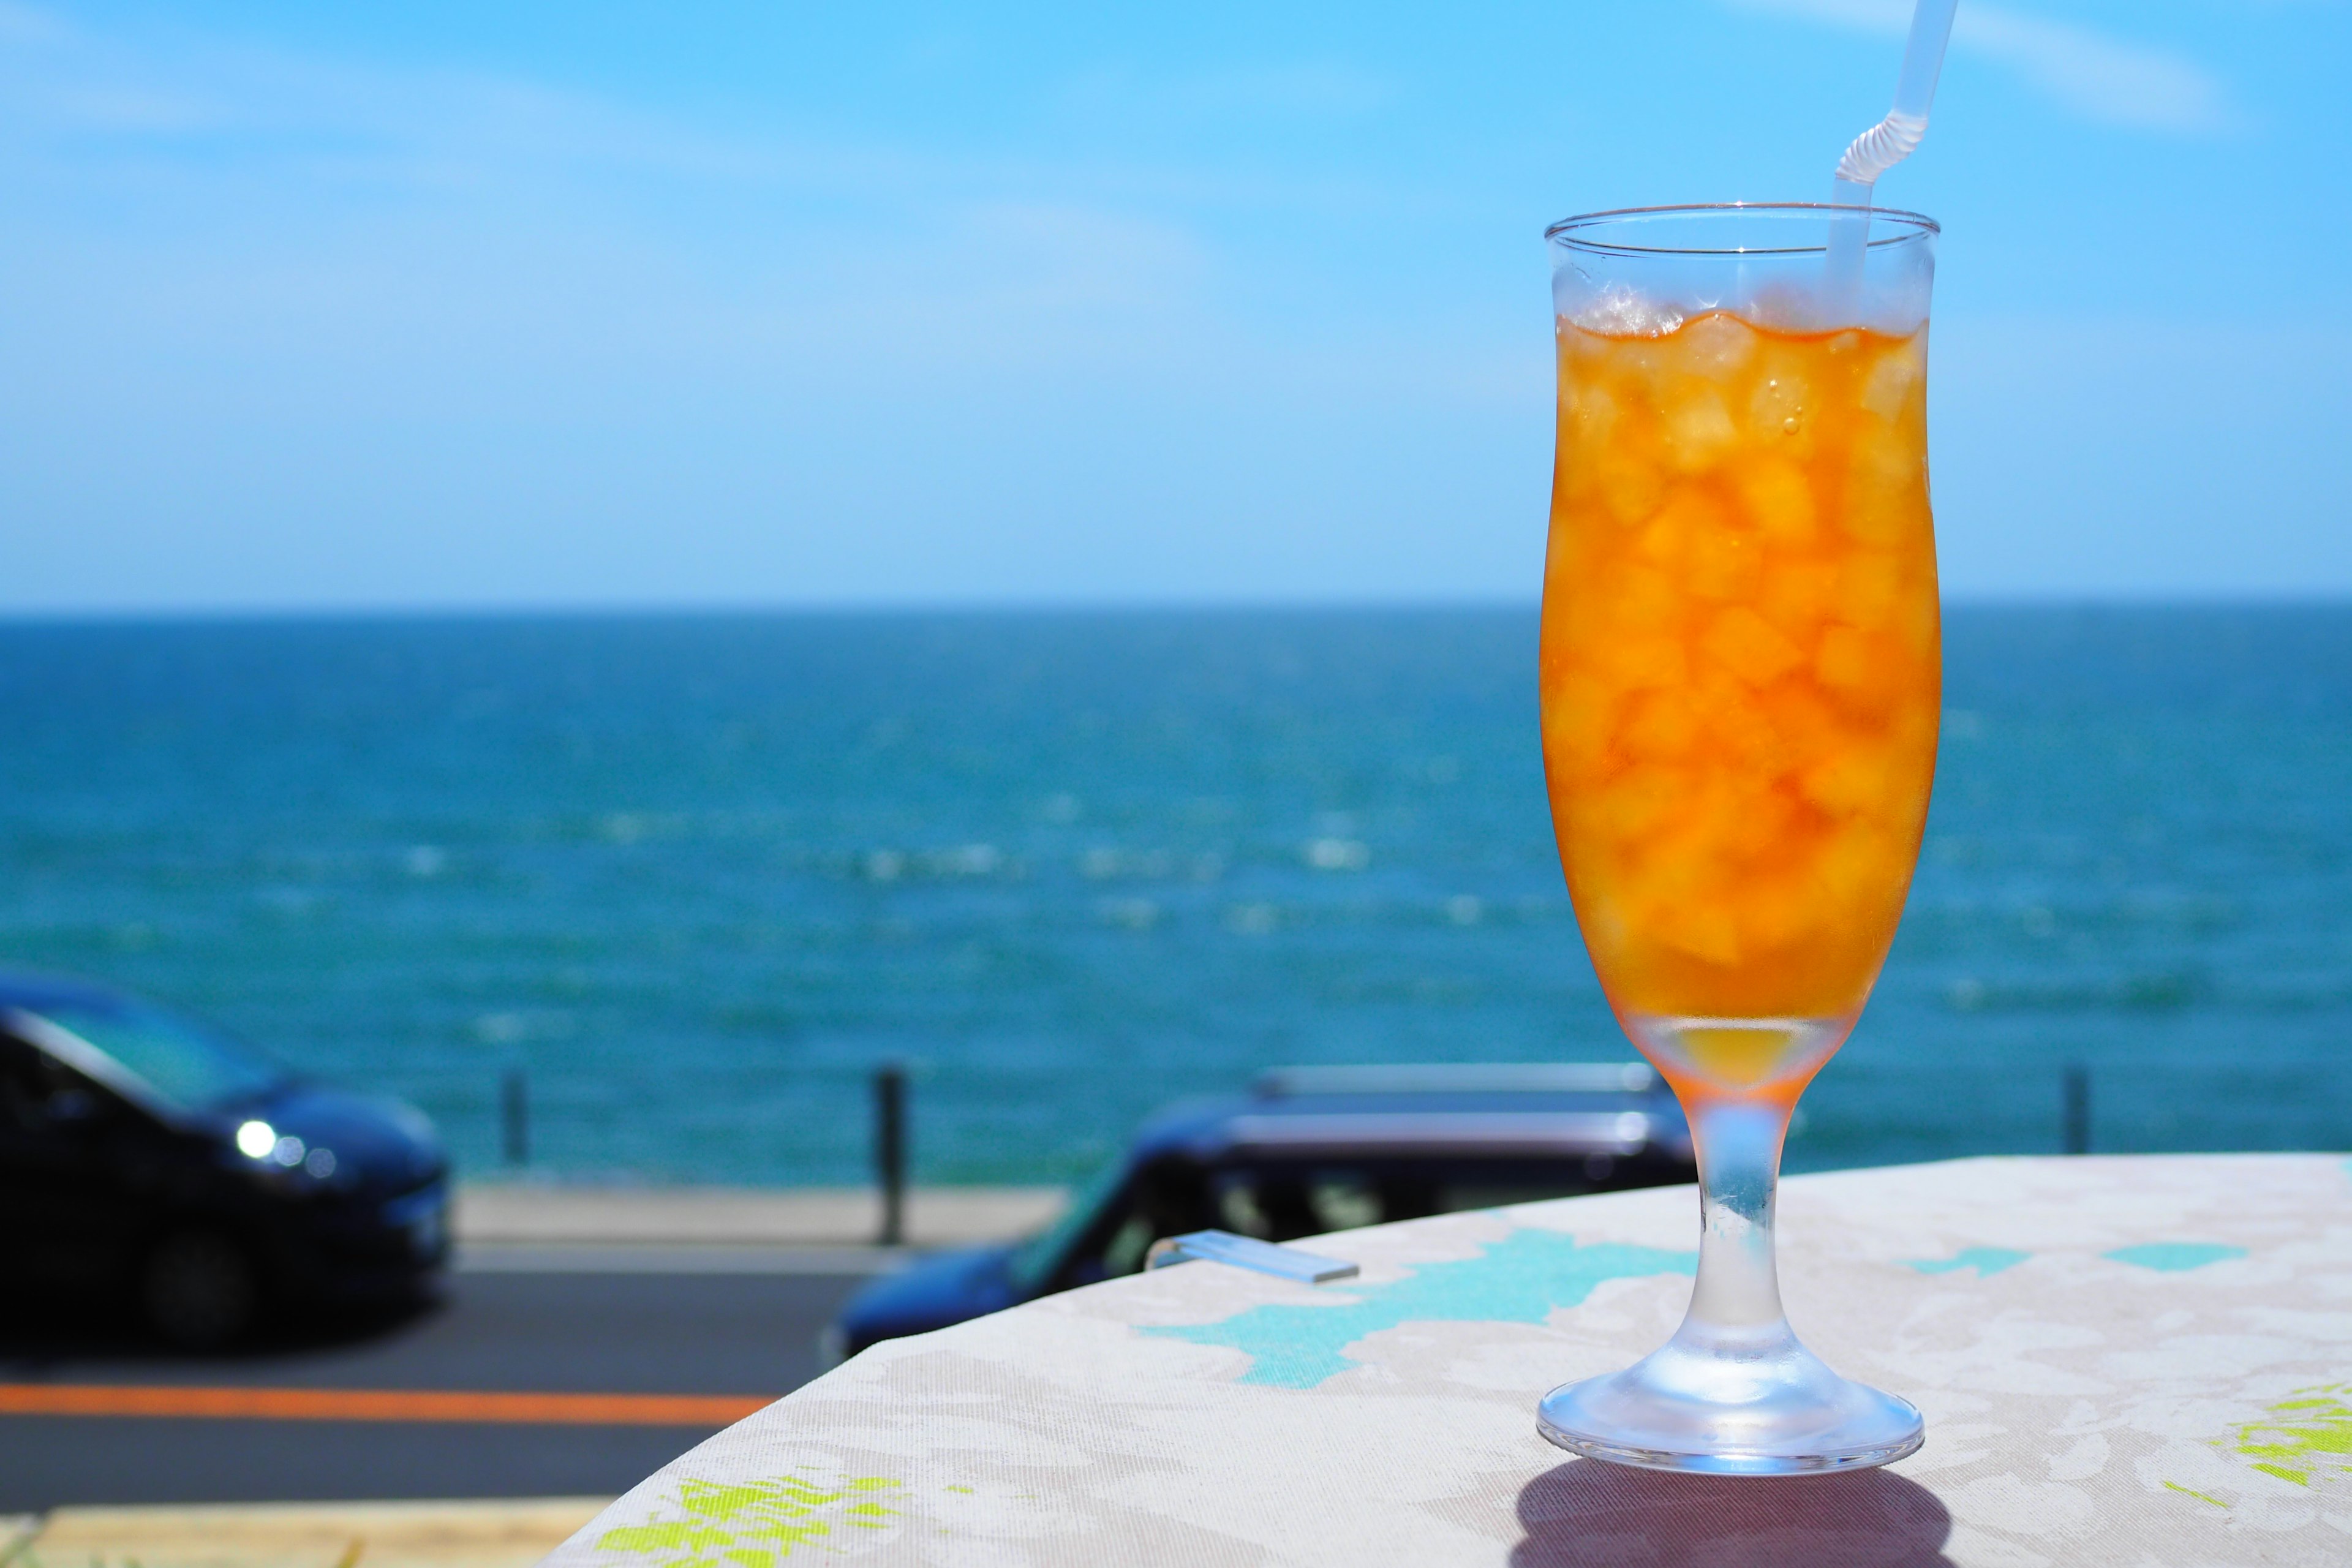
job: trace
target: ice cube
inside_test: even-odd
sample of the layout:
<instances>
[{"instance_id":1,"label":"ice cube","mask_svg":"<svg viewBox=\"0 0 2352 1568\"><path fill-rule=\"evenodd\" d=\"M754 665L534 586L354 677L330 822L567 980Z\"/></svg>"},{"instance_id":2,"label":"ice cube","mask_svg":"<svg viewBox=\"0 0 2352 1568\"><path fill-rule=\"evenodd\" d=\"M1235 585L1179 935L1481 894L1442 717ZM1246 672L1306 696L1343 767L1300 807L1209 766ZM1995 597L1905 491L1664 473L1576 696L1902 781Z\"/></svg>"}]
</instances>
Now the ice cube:
<instances>
[{"instance_id":1,"label":"ice cube","mask_svg":"<svg viewBox=\"0 0 2352 1568\"><path fill-rule=\"evenodd\" d=\"M1570 319L1574 325L1586 331L1613 337L1662 337L1675 331L1684 321L1683 312L1671 306L1649 300L1622 283L1611 283L1578 305Z\"/></svg>"},{"instance_id":2,"label":"ice cube","mask_svg":"<svg viewBox=\"0 0 2352 1568\"><path fill-rule=\"evenodd\" d=\"M1620 404L1605 386L1588 384L1563 388L1559 415L1557 447L1562 478L1571 480L1571 489L1582 489L1591 481L1594 470L1604 462L1617 441L1623 419Z\"/></svg>"},{"instance_id":3,"label":"ice cube","mask_svg":"<svg viewBox=\"0 0 2352 1568\"><path fill-rule=\"evenodd\" d=\"M1752 862L1768 855L1783 844L1795 809L1792 802L1775 789L1765 787L1741 789L1737 809L1727 815L1718 832L1718 840L1724 849L1739 860Z\"/></svg>"},{"instance_id":4,"label":"ice cube","mask_svg":"<svg viewBox=\"0 0 2352 1568\"><path fill-rule=\"evenodd\" d=\"M1686 664L1681 641L1670 635L1629 636L1608 643L1596 658L1596 668L1618 690L1675 687L1685 679Z\"/></svg>"},{"instance_id":5,"label":"ice cube","mask_svg":"<svg viewBox=\"0 0 2352 1568\"><path fill-rule=\"evenodd\" d=\"M1760 611L1800 647L1809 645L1835 596L1838 566L1832 562L1801 559L1777 561L1761 585L1758 602Z\"/></svg>"},{"instance_id":6,"label":"ice cube","mask_svg":"<svg viewBox=\"0 0 2352 1568\"><path fill-rule=\"evenodd\" d=\"M1900 665L1891 661L1881 639L1852 625L1833 626L1824 632L1814 653L1813 674L1822 686L1851 705L1867 710L1882 709L1895 693L1892 689L1900 677Z\"/></svg>"},{"instance_id":7,"label":"ice cube","mask_svg":"<svg viewBox=\"0 0 2352 1568\"><path fill-rule=\"evenodd\" d=\"M1756 331L1742 321L1717 310L1688 321L1674 334L1681 367L1690 374L1716 381L1727 380L1754 355L1759 339Z\"/></svg>"},{"instance_id":8,"label":"ice cube","mask_svg":"<svg viewBox=\"0 0 2352 1568\"><path fill-rule=\"evenodd\" d=\"M1813 390L1809 381L1789 360L1767 361L1756 380L1748 403L1748 430L1752 440L1790 447L1801 455L1811 446Z\"/></svg>"},{"instance_id":9,"label":"ice cube","mask_svg":"<svg viewBox=\"0 0 2352 1568\"><path fill-rule=\"evenodd\" d=\"M1817 864L1817 895L1833 907L1843 906L1850 912L1852 905L1898 897L1913 855L1901 842L1877 827L1866 817L1848 818L1827 840Z\"/></svg>"},{"instance_id":10,"label":"ice cube","mask_svg":"<svg viewBox=\"0 0 2352 1568\"><path fill-rule=\"evenodd\" d=\"M1727 966L1738 963L1743 952L1738 925L1732 914L1711 898L1697 896L1714 868L1711 857L1699 846L1663 845L1649 857L1648 876L1661 887L1685 895L1652 905L1645 934L1656 942L1706 962Z\"/></svg>"},{"instance_id":11,"label":"ice cube","mask_svg":"<svg viewBox=\"0 0 2352 1568\"><path fill-rule=\"evenodd\" d=\"M1746 598L1753 592L1762 567L1761 540L1755 532L1718 521L1715 526L1693 529L1687 543L1687 577L1692 594L1700 598L1723 601Z\"/></svg>"},{"instance_id":12,"label":"ice cube","mask_svg":"<svg viewBox=\"0 0 2352 1568\"><path fill-rule=\"evenodd\" d=\"M1735 487L1750 520L1769 541L1778 545L1801 548L1811 543L1815 531L1815 504L1812 491L1802 470L1786 457L1764 456L1741 466L1735 478Z\"/></svg>"},{"instance_id":13,"label":"ice cube","mask_svg":"<svg viewBox=\"0 0 2352 1568\"><path fill-rule=\"evenodd\" d=\"M1757 692L1744 683L1745 675L1737 679L1717 669L1703 672L1699 681L1701 703L1710 741L1717 756L1736 760L1741 771L1751 771L1774 761L1783 749L1783 739L1765 712ZM1738 608L1730 614L1743 616L1752 613ZM1797 652L1793 645L1787 645L1791 653Z\"/></svg>"},{"instance_id":14,"label":"ice cube","mask_svg":"<svg viewBox=\"0 0 2352 1568\"><path fill-rule=\"evenodd\" d=\"M1891 544L1927 519L1925 454L1912 423L1864 422L1855 434L1842 523L1849 535L1868 543Z\"/></svg>"},{"instance_id":15,"label":"ice cube","mask_svg":"<svg viewBox=\"0 0 2352 1568\"><path fill-rule=\"evenodd\" d=\"M1589 821L1597 835L1627 847L1644 839L1670 820L1689 789L1686 771L1651 763L1639 763L1623 773L1591 804Z\"/></svg>"},{"instance_id":16,"label":"ice cube","mask_svg":"<svg viewBox=\"0 0 2352 1568\"><path fill-rule=\"evenodd\" d=\"M1766 952L1790 946L1811 933L1822 917L1817 908L1808 863L1798 871L1748 880L1738 911L1744 947Z\"/></svg>"},{"instance_id":17,"label":"ice cube","mask_svg":"<svg viewBox=\"0 0 2352 1568\"><path fill-rule=\"evenodd\" d=\"M1686 485L1678 487L1643 528L1634 541L1634 550L1641 558L1670 573L1680 569L1688 548L1698 536L1725 527L1721 507L1703 491Z\"/></svg>"},{"instance_id":18,"label":"ice cube","mask_svg":"<svg viewBox=\"0 0 2352 1568\"><path fill-rule=\"evenodd\" d=\"M1605 385L1576 379L1564 387L1561 402L1562 420L1579 440L1597 442L1608 439L1619 416L1619 404Z\"/></svg>"},{"instance_id":19,"label":"ice cube","mask_svg":"<svg viewBox=\"0 0 2352 1568\"><path fill-rule=\"evenodd\" d=\"M1687 472L1702 471L1719 462L1738 442L1738 432L1717 391L1704 384L1696 384L1684 391L1665 412L1665 436L1670 455L1676 467Z\"/></svg>"},{"instance_id":20,"label":"ice cube","mask_svg":"<svg viewBox=\"0 0 2352 1568\"><path fill-rule=\"evenodd\" d=\"M1628 523L1642 520L1655 510L1666 482L1655 467L1627 448L1628 444L1620 442L1603 447L1593 459L1594 476L1607 507L1620 522Z\"/></svg>"},{"instance_id":21,"label":"ice cube","mask_svg":"<svg viewBox=\"0 0 2352 1568\"><path fill-rule=\"evenodd\" d=\"M1605 362L1607 356L1615 346L1615 340L1583 329L1569 317L1563 316L1556 321L1556 331L1562 353L1570 365L1586 367Z\"/></svg>"},{"instance_id":22,"label":"ice cube","mask_svg":"<svg viewBox=\"0 0 2352 1568\"><path fill-rule=\"evenodd\" d=\"M1643 525L1633 543L1633 552L1640 559L1670 574L1680 571L1689 530L1680 514L1671 505Z\"/></svg>"},{"instance_id":23,"label":"ice cube","mask_svg":"<svg viewBox=\"0 0 2352 1568\"><path fill-rule=\"evenodd\" d=\"M1809 683L1787 680L1760 698L1760 706L1781 742L1781 753L1788 765L1795 767L1810 758L1818 757L1838 742L1838 717Z\"/></svg>"},{"instance_id":24,"label":"ice cube","mask_svg":"<svg viewBox=\"0 0 2352 1568\"><path fill-rule=\"evenodd\" d=\"M1800 782L1800 790L1809 802L1830 816L1842 817L1865 812L1878 805L1891 784L1888 760L1875 746L1852 745L1806 770Z\"/></svg>"},{"instance_id":25,"label":"ice cube","mask_svg":"<svg viewBox=\"0 0 2352 1568\"><path fill-rule=\"evenodd\" d=\"M1795 645L1749 607L1736 605L1717 616L1700 641L1704 651L1749 687L1768 685L1803 662L1803 656Z\"/></svg>"},{"instance_id":26,"label":"ice cube","mask_svg":"<svg viewBox=\"0 0 2352 1568\"><path fill-rule=\"evenodd\" d=\"M1701 734L1701 721L1687 688L1672 687L1654 691L1630 704L1619 731L1618 743L1629 756L1644 761L1673 762L1684 759Z\"/></svg>"},{"instance_id":27,"label":"ice cube","mask_svg":"<svg viewBox=\"0 0 2352 1568\"><path fill-rule=\"evenodd\" d=\"M1914 339L1883 353L1872 366L1864 382L1859 400L1864 408L1885 419L1893 420L1902 413L1914 387L1920 382L1924 369L1924 348Z\"/></svg>"},{"instance_id":28,"label":"ice cube","mask_svg":"<svg viewBox=\"0 0 2352 1568\"><path fill-rule=\"evenodd\" d=\"M1887 626L1895 619L1906 587L1901 557L1894 552L1857 551L1848 555L1840 566L1837 602L1839 617L1851 625L1874 630Z\"/></svg>"}]
</instances>

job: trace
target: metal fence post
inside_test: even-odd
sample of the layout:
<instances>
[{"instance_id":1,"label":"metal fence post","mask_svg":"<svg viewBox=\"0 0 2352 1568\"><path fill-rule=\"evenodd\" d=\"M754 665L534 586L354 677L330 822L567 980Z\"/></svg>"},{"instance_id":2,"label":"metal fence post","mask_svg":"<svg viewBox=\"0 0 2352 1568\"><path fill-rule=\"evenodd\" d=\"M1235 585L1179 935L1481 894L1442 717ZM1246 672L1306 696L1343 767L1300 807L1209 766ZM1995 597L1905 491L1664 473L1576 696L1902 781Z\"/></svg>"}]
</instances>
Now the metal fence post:
<instances>
[{"instance_id":1,"label":"metal fence post","mask_svg":"<svg viewBox=\"0 0 2352 1568\"><path fill-rule=\"evenodd\" d=\"M889 1063L877 1071L875 1078L877 1173L882 1203L879 1244L886 1247L903 1245L907 1152L906 1102L907 1076L903 1066Z\"/></svg>"},{"instance_id":2,"label":"metal fence post","mask_svg":"<svg viewBox=\"0 0 2352 1568\"><path fill-rule=\"evenodd\" d=\"M2089 1153L2091 1142L2090 1114L2090 1082L2087 1068L2076 1063L2065 1068L2063 1083L2063 1151L2071 1156Z\"/></svg>"},{"instance_id":3,"label":"metal fence post","mask_svg":"<svg viewBox=\"0 0 2352 1568\"><path fill-rule=\"evenodd\" d=\"M501 1086L501 1112L505 1162L510 1167L521 1167L529 1164L528 1091L525 1070L514 1067L505 1073Z\"/></svg>"}]
</instances>

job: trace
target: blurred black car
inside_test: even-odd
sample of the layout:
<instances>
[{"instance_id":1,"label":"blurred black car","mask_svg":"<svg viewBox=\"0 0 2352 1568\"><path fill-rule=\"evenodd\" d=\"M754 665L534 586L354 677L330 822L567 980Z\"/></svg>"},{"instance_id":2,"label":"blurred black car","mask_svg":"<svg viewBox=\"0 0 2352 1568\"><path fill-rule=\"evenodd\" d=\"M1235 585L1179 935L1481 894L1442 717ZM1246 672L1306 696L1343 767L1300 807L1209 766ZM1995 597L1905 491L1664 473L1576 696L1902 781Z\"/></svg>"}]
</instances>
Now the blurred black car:
<instances>
[{"instance_id":1,"label":"blurred black car","mask_svg":"<svg viewBox=\"0 0 2352 1568\"><path fill-rule=\"evenodd\" d=\"M400 1101L360 1096L294 1075L215 1031L133 998L82 983L0 972L0 1257L21 1300L74 1299L131 1306L166 1340L194 1349L235 1341L271 1311L299 1303L413 1299L428 1287L447 1256L447 1163L429 1121Z\"/></svg>"},{"instance_id":2,"label":"blurred black car","mask_svg":"<svg viewBox=\"0 0 2352 1568\"><path fill-rule=\"evenodd\" d=\"M1248 1098L1173 1105L1145 1123L1126 1157L1076 1199L1052 1228L1026 1242L942 1253L871 1284L851 1300L827 1337L829 1352L846 1356L881 1340L934 1330L1037 1297L1139 1270L1154 1240L1212 1227L1278 1242L1361 1226L1528 1200L1696 1181L1688 1125L1671 1092L1650 1068L1639 1063L1284 1068L1261 1077Z\"/></svg>"}]
</instances>

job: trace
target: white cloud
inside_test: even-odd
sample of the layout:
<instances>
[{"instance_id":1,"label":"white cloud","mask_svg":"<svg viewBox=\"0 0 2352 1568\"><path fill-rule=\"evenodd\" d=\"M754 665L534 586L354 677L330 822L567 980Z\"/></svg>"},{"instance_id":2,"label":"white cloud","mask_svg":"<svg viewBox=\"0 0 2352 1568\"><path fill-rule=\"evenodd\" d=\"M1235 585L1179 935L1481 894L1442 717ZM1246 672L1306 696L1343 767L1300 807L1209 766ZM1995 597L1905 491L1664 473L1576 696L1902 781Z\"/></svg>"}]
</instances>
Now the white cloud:
<instances>
[{"instance_id":1,"label":"white cloud","mask_svg":"<svg viewBox=\"0 0 2352 1568\"><path fill-rule=\"evenodd\" d=\"M733 308L750 275L830 326L851 301L901 314L919 306L904 289L935 297L943 319L1002 325L1012 311L1084 318L1116 295L1131 310L1137 290L1189 295L1202 262L1195 239L1083 165L1039 168L936 151L753 132L719 132L582 93L481 73L396 69L183 37L165 48L148 39L87 33L0 0L0 147L47 241L78 247L124 237L126 258L205 259L308 279L376 273L370 248L387 242L422 251L438 233L475 257L474 289L442 291L440 305L454 317L473 290L509 310L499 258L571 248L569 274L607 267L700 271L667 283ZM79 220L95 192L116 216L96 235Z\"/></svg>"},{"instance_id":2,"label":"white cloud","mask_svg":"<svg viewBox=\"0 0 2352 1568\"><path fill-rule=\"evenodd\" d=\"M1207 164L1084 143L1024 147L655 110L510 75L371 63L177 30L68 27L0 0L0 158L10 189L0 293L42 306L1 316L0 514L39 524L0 531L0 605L549 602L1262 592L1473 591L1536 580L1525 507L1465 502L1538 472L1494 454L1541 436L1543 353L1532 337L1509 388L1459 323L1392 312L1345 327L1311 308L1319 277L1296 258L1250 258L1226 216L1276 212L1300 225L1393 198L1362 175ZM1310 68L1197 75L1167 87L1188 113L1337 119L1374 106L1377 80ZM1428 516L1468 511L1507 521L1430 563Z\"/></svg>"},{"instance_id":3,"label":"white cloud","mask_svg":"<svg viewBox=\"0 0 2352 1568\"><path fill-rule=\"evenodd\" d=\"M2194 134L2223 130L2233 119L2222 82L2198 62L2178 52L2126 39L2086 26L1965 0L1958 11L1953 36L1954 47L1999 61L2071 111L2095 122L2140 130ZM1799 18L1900 37L1907 31L1912 7L1905 0L1727 0L1737 8Z\"/></svg>"},{"instance_id":4,"label":"white cloud","mask_svg":"<svg viewBox=\"0 0 2352 1568\"><path fill-rule=\"evenodd\" d=\"M2053 21L1995 7L1963 7L1955 24L1956 41L1962 47L2000 59L2074 110L2095 121L2147 130L2200 132L2221 129L2231 120L2221 82L2195 61L2176 53L2118 39L2077 25Z\"/></svg>"}]
</instances>

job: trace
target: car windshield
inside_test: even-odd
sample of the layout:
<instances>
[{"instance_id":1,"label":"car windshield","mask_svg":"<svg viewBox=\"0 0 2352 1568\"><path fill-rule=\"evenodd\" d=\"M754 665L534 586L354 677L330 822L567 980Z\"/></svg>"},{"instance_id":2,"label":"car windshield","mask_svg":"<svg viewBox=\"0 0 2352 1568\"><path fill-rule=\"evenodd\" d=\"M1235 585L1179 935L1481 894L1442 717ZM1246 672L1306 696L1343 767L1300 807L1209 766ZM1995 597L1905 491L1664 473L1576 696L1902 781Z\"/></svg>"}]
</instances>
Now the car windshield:
<instances>
[{"instance_id":1,"label":"car windshield","mask_svg":"<svg viewBox=\"0 0 2352 1568\"><path fill-rule=\"evenodd\" d=\"M288 1072L236 1043L190 1022L139 1004L58 1000L24 1010L97 1049L153 1093L173 1105L186 1109L210 1109L247 1100L283 1082Z\"/></svg>"},{"instance_id":2,"label":"car windshield","mask_svg":"<svg viewBox=\"0 0 2352 1568\"><path fill-rule=\"evenodd\" d=\"M1045 1231L1023 1245L1013 1256L1007 1268L1013 1279L1026 1289L1035 1289L1052 1274L1072 1244L1118 1190L1127 1172L1123 1162L1115 1161L1102 1170L1080 1191L1062 1215Z\"/></svg>"}]
</instances>

